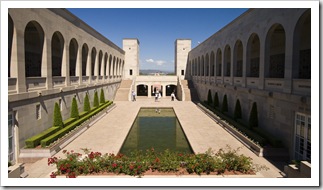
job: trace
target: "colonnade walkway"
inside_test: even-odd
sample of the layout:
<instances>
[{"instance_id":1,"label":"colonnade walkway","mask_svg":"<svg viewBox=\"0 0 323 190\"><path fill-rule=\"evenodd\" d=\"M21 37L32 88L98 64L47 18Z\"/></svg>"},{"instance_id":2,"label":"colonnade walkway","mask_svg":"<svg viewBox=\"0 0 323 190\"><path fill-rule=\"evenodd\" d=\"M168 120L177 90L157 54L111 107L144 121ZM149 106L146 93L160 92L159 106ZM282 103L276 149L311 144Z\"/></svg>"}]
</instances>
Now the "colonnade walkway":
<instances>
[{"instance_id":1,"label":"colonnade walkway","mask_svg":"<svg viewBox=\"0 0 323 190\"><path fill-rule=\"evenodd\" d=\"M252 158L254 163L260 165L264 165L270 169L268 170L262 170L255 175L252 176L248 175L245 176L241 175L235 177L249 177L278 178L283 177L283 173L269 161L262 157L257 156L240 142L200 110L194 102L184 101L171 101L170 97L161 98L159 101L155 102L154 98L140 97L136 101L132 102L126 101L117 101L115 108L82 134L55 155L57 157L64 157L62 151L65 150L70 151L72 150L76 152L83 153L82 149L87 148L93 151L97 151L103 153L112 153L117 154L123 143L136 117L138 112L141 107L173 107L176 114L189 141L194 152L197 153L204 153L210 148L215 151L224 148L228 145L233 149L241 148L238 153L243 154ZM48 178L50 173L55 169L55 167L47 165L47 157L32 164L26 164L25 169L30 178Z\"/></svg>"}]
</instances>

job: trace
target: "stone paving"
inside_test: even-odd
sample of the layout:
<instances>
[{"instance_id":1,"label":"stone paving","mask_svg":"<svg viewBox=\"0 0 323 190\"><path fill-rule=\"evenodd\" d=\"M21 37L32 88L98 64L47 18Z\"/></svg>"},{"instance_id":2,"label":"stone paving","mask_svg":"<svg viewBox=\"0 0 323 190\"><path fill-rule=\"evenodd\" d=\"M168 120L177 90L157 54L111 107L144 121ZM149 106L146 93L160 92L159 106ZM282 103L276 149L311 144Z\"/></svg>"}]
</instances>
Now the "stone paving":
<instances>
[{"instance_id":1,"label":"stone paving","mask_svg":"<svg viewBox=\"0 0 323 190\"><path fill-rule=\"evenodd\" d=\"M80 149L87 148L93 151L98 151L102 153L118 153L138 112L141 107L173 107L192 148L195 153L204 153L210 148L215 151L228 145L233 149L241 147L240 151L238 153L243 154L252 158L254 163L260 165L264 165L270 169L266 171L262 170L255 175L250 177L279 178L283 177L282 171L275 167L273 164L262 157L257 156L231 135L224 129L200 110L193 102L185 101L171 101L169 97L160 99L157 103L153 98L146 98L138 97L136 102L121 101L117 101L114 109L77 138L65 147L63 150L73 150L82 153L84 152ZM55 170L55 167L47 165L47 157L34 163L25 165L25 171L29 174L28 178L48 178L50 173ZM63 157L62 150L55 155L57 157ZM234 176L238 178L243 176Z\"/></svg>"}]
</instances>

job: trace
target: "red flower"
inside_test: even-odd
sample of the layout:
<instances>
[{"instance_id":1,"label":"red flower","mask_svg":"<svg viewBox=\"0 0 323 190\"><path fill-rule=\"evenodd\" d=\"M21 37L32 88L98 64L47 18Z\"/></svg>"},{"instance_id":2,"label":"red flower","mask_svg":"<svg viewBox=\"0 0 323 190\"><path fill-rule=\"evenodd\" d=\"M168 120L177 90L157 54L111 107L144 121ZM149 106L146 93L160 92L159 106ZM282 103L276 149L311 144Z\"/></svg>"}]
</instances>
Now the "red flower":
<instances>
[{"instance_id":1,"label":"red flower","mask_svg":"<svg viewBox=\"0 0 323 190\"><path fill-rule=\"evenodd\" d=\"M56 178L56 175L53 171L50 175L50 178Z\"/></svg>"},{"instance_id":2,"label":"red flower","mask_svg":"<svg viewBox=\"0 0 323 190\"><path fill-rule=\"evenodd\" d=\"M114 162L112 165L113 168L116 168L117 166L116 162L115 164Z\"/></svg>"},{"instance_id":3,"label":"red flower","mask_svg":"<svg viewBox=\"0 0 323 190\"><path fill-rule=\"evenodd\" d=\"M161 160L157 157L155 160L156 163L159 163L160 161Z\"/></svg>"},{"instance_id":4,"label":"red flower","mask_svg":"<svg viewBox=\"0 0 323 190\"><path fill-rule=\"evenodd\" d=\"M133 170L134 168L133 164L132 166L131 164L129 167L130 170Z\"/></svg>"}]
</instances>

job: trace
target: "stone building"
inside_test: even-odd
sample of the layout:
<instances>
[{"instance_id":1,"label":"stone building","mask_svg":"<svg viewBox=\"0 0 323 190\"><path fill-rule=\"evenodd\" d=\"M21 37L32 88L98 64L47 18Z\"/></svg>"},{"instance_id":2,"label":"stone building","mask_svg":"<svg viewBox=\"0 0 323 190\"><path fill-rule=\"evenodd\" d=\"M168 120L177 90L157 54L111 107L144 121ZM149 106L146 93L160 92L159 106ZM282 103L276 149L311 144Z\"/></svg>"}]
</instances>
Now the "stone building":
<instances>
[{"instance_id":1,"label":"stone building","mask_svg":"<svg viewBox=\"0 0 323 190\"><path fill-rule=\"evenodd\" d=\"M311 9L250 9L196 47L191 50L191 39L176 39L175 44L175 76L139 76L139 39L125 38L123 42L123 48L118 47L112 42L65 9L9 9L8 22L9 39L8 52L8 91L9 161L18 161L20 149L24 147L26 139L52 126L54 104L59 103L64 120L69 118L71 104L73 97L77 99L79 111L82 111L84 96L88 94L92 104L95 91L104 89L105 99L117 101L126 101L131 100L131 91L135 90L139 96L153 97L155 91L159 90L163 97L170 96L171 92L175 92L178 100L191 101L195 90L200 101L206 100L209 90L213 95L217 92L221 103L225 94L228 98L229 115L233 115L235 103L239 98L242 110L242 119L247 123L252 105L255 101L258 109L259 128L281 139L285 147L289 149L290 158L310 160L311 156L311 48ZM194 88L189 84L193 83Z\"/></svg>"},{"instance_id":2,"label":"stone building","mask_svg":"<svg viewBox=\"0 0 323 190\"><path fill-rule=\"evenodd\" d=\"M120 48L65 9L9 9L8 22L9 33L8 60L8 94L9 152L9 161L15 162L19 156L20 149L24 147L26 139L50 127L53 123L53 112L55 102L59 104L62 114L64 120L69 118L72 100L75 96L78 104L79 112L83 111L83 103L85 95L88 94L92 105L95 91L104 90L105 100L113 100L117 89L122 79L125 61L125 51Z\"/></svg>"},{"instance_id":3,"label":"stone building","mask_svg":"<svg viewBox=\"0 0 323 190\"><path fill-rule=\"evenodd\" d=\"M220 102L227 94L229 114L233 116L236 100L240 100L242 111L242 119L247 123L253 103L257 105L259 125L258 127L280 139L289 150L289 154L292 159L311 160L311 9L304 9L281 8L283 9L250 9L207 39L189 52L186 73L186 78L193 81L201 101L207 100L208 90L213 96L217 92Z\"/></svg>"}]
</instances>

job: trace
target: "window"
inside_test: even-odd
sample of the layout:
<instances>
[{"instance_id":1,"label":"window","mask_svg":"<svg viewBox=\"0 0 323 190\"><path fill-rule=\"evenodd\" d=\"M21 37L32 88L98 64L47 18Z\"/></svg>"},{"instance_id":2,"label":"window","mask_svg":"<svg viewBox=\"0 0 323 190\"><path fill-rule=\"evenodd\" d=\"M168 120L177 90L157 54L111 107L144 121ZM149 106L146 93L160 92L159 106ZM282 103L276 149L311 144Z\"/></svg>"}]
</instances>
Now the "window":
<instances>
[{"instance_id":1,"label":"window","mask_svg":"<svg viewBox=\"0 0 323 190\"><path fill-rule=\"evenodd\" d=\"M184 76L184 70L181 70L181 75Z\"/></svg>"},{"instance_id":2,"label":"window","mask_svg":"<svg viewBox=\"0 0 323 190\"><path fill-rule=\"evenodd\" d=\"M41 119L41 108L39 103L37 106L36 104L36 118L37 120Z\"/></svg>"},{"instance_id":3,"label":"window","mask_svg":"<svg viewBox=\"0 0 323 190\"><path fill-rule=\"evenodd\" d=\"M130 73L129 71L130 76L132 76L132 69L130 69Z\"/></svg>"},{"instance_id":4,"label":"window","mask_svg":"<svg viewBox=\"0 0 323 190\"><path fill-rule=\"evenodd\" d=\"M13 162L14 160L14 120L13 118L14 114L10 113L8 115L8 161Z\"/></svg>"},{"instance_id":5,"label":"window","mask_svg":"<svg viewBox=\"0 0 323 190\"><path fill-rule=\"evenodd\" d=\"M308 115L303 114L299 113L296 113L295 122L295 145L294 156L296 160L306 160L310 161L311 159L311 117Z\"/></svg>"}]
</instances>

